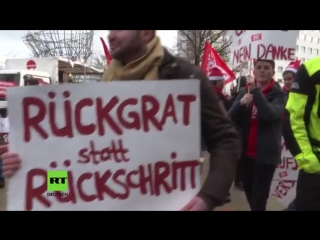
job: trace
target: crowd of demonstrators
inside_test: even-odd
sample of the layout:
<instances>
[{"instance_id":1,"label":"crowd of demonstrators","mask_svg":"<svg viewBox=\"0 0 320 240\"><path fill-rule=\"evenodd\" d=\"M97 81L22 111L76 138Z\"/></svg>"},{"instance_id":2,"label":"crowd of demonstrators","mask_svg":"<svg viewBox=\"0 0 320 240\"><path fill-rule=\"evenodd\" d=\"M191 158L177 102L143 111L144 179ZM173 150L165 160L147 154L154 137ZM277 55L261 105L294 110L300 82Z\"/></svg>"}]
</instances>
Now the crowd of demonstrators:
<instances>
[{"instance_id":1,"label":"crowd of demonstrators","mask_svg":"<svg viewBox=\"0 0 320 240\"><path fill-rule=\"evenodd\" d=\"M197 79L200 81L201 111L201 133L208 151L211 155L210 160L210 171L198 195L193 198L182 210L199 211L211 210L225 203L234 179L236 164L240 156L240 144L237 132L232 122L219 102L217 94L213 89L204 73L201 69L186 62L180 61L169 53L161 44L160 40L156 35L156 30L110 30L108 37L110 47L110 51L113 59L106 70L103 76L103 82L134 80L146 80L150 81L157 80L188 79ZM2 156L3 160L3 171L6 176L12 176L23 164L23 156L19 156L15 153L8 152L7 146L1 147L5 152Z\"/></svg>"},{"instance_id":2,"label":"crowd of demonstrators","mask_svg":"<svg viewBox=\"0 0 320 240\"><path fill-rule=\"evenodd\" d=\"M300 169L297 182L296 197L294 204L297 211L320 211L320 126L320 72L320 56L305 62L299 67L290 90L289 98L287 103L284 121L284 125L289 126L289 131L285 132L284 136L287 147L297 162Z\"/></svg>"},{"instance_id":3,"label":"crowd of demonstrators","mask_svg":"<svg viewBox=\"0 0 320 240\"><path fill-rule=\"evenodd\" d=\"M111 53L113 59L103 75L103 82L134 80L149 80L200 79L202 149L210 152L210 171L198 195L193 198L182 210L201 211L210 211L228 201L230 188L234 180L236 186L244 190L251 211L265 211L272 181L277 164L281 163L281 141L283 136L287 146L301 168L298 179L296 200L289 205L288 210L320 210L320 97L320 57L305 62L299 69L294 63L290 63L283 73L284 85L283 90L273 78L275 73L275 64L274 60L258 59L254 62L253 78L241 76L237 82L238 86L232 91L230 97L223 95L224 77L219 68L212 68L207 78L201 69L171 55L162 45L154 30L110 30L108 36ZM3 145L0 149L5 152L2 156L3 162L2 170L4 175L10 177L23 165L23 156L8 152L7 145ZM287 103L287 94L290 98Z\"/></svg>"}]
</instances>

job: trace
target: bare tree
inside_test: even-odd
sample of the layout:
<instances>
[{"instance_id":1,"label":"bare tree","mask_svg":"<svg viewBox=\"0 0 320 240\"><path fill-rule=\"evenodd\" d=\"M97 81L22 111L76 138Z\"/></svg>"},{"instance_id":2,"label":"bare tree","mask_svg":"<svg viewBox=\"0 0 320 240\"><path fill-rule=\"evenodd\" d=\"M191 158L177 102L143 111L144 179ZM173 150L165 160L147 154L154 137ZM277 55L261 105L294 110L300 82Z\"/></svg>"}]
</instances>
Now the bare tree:
<instances>
[{"instance_id":1,"label":"bare tree","mask_svg":"<svg viewBox=\"0 0 320 240\"><path fill-rule=\"evenodd\" d=\"M238 66L233 68L232 70L235 74L238 73L241 75L243 75L247 73L248 69L248 61L244 62L241 62ZM240 72L241 70L241 74Z\"/></svg>"},{"instance_id":2,"label":"bare tree","mask_svg":"<svg viewBox=\"0 0 320 240\"><path fill-rule=\"evenodd\" d=\"M231 36L227 35L227 30L178 30L178 38L177 45L179 57L180 56L185 58L198 67L201 63L204 50L205 42L209 42L215 49L221 57L223 59L227 62L229 61L230 47L232 43Z\"/></svg>"},{"instance_id":3,"label":"bare tree","mask_svg":"<svg viewBox=\"0 0 320 240\"><path fill-rule=\"evenodd\" d=\"M107 63L105 55L101 54L94 56L91 61L91 64L89 64L95 68L100 69L104 69L106 65L106 61Z\"/></svg>"},{"instance_id":4,"label":"bare tree","mask_svg":"<svg viewBox=\"0 0 320 240\"><path fill-rule=\"evenodd\" d=\"M178 47L179 46L175 45L174 46L170 48L168 47L165 48L170 52L168 53L172 54L174 56L179 56L178 51Z\"/></svg>"}]
</instances>

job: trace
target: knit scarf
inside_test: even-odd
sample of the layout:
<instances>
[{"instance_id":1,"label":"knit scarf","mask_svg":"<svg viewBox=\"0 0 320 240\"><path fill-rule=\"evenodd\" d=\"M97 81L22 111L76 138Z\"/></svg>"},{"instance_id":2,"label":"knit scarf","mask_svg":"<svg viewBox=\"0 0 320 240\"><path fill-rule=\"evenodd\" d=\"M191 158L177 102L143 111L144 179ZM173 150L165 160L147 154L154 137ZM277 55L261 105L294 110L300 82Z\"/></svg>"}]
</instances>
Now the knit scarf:
<instances>
[{"instance_id":1,"label":"knit scarf","mask_svg":"<svg viewBox=\"0 0 320 240\"><path fill-rule=\"evenodd\" d=\"M155 37L147 46L147 51L145 55L138 59L123 66L121 62L115 59L113 59L109 66L105 71L103 77L103 81L107 82L110 81L133 80L158 80L159 74L158 75L159 66L161 65L164 55L164 50L158 37Z\"/></svg>"},{"instance_id":2,"label":"knit scarf","mask_svg":"<svg viewBox=\"0 0 320 240\"><path fill-rule=\"evenodd\" d=\"M224 95L222 91L223 91L223 89L217 86L213 85L213 87L216 91L221 97L223 100L227 100L226 96Z\"/></svg>"}]
</instances>

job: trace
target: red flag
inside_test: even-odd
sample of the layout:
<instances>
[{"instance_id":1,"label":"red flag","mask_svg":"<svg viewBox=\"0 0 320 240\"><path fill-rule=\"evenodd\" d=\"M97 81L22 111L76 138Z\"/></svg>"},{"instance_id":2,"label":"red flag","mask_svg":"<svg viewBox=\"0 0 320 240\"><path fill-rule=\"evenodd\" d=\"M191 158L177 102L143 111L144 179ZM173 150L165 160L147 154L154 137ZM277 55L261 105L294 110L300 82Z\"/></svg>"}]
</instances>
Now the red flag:
<instances>
[{"instance_id":1,"label":"red flag","mask_svg":"<svg viewBox=\"0 0 320 240\"><path fill-rule=\"evenodd\" d=\"M212 67L217 67L221 70L225 77L225 84L227 84L233 81L236 77L235 75L230 69L227 65L220 57L213 47L207 42L206 41L204 51L201 68L203 69L207 76L208 76Z\"/></svg>"},{"instance_id":2,"label":"red flag","mask_svg":"<svg viewBox=\"0 0 320 240\"><path fill-rule=\"evenodd\" d=\"M107 63L108 66L109 64L112 60L112 58L110 54L109 50L103 38L101 36L100 39L102 43L104 50L105 55Z\"/></svg>"}]
</instances>

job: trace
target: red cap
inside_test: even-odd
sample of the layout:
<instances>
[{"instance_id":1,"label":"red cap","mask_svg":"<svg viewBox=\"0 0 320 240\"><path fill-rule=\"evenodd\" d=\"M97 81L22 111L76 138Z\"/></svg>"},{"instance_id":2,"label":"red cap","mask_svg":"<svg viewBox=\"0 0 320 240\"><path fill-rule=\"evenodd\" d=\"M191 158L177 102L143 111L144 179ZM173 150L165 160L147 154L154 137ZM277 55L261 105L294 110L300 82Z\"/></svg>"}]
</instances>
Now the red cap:
<instances>
[{"instance_id":1,"label":"red cap","mask_svg":"<svg viewBox=\"0 0 320 240\"><path fill-rule=\"evenodd\" d=\"M225 80L225 78L222 72L219 68L215 67L211 68L211 69L209 73L209 80L214 81L221 80Z\"/></svg>"},{"instance_id":2,"label":"red cap","mask_svg":"<svg viewBox=\"0 0 320 240\"><path fill-rule=\"evenodd\" d=\"M297 58L297 60L290 62L288 66L286 67L285 71L289 71L295 73L296 73L300 65L301 61L302 60L298 60Z\"/></svg>"}]
</instances>

